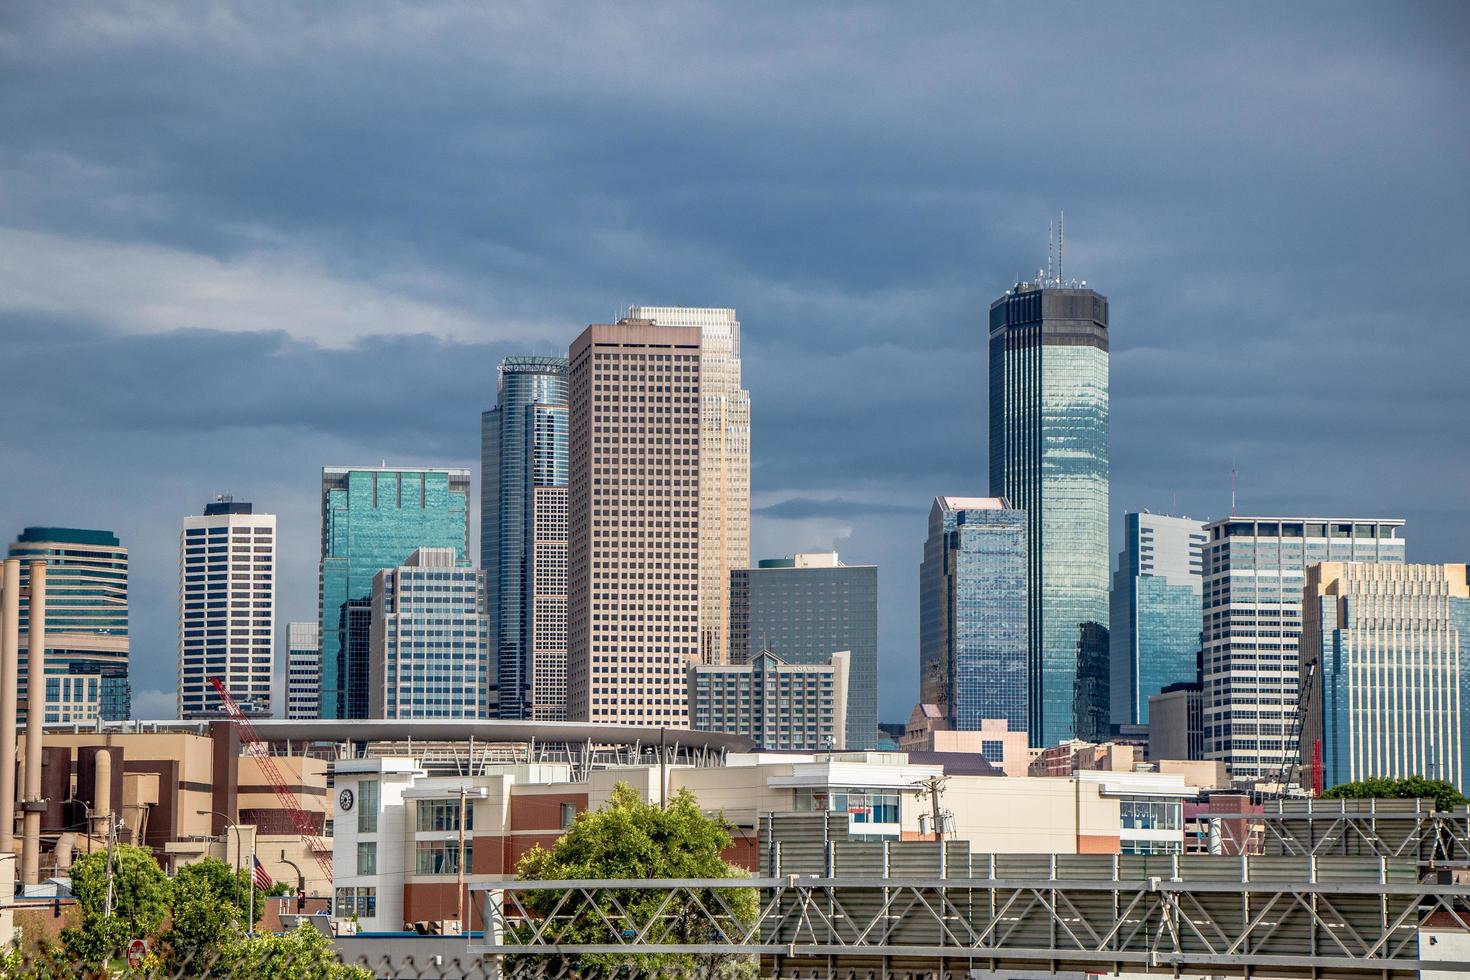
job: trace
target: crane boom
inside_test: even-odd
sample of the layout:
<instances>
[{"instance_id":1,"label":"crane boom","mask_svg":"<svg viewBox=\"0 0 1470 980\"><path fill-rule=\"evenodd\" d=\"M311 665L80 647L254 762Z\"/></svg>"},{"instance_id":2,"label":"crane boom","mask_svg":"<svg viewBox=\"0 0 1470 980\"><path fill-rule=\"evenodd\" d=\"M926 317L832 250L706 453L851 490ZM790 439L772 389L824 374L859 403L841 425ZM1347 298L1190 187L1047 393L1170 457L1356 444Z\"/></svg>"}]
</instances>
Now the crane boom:
<instances>
[{"instance_id":1,"label":"crane boom","mask_svg":"<svg viewBox=\"0 0 1470 980\"><path fill-rule=\"evenodd\" d=\"M268 746L262 741L253 725L219 678L210 678L209 682L218 694L228 715L240 734L245 754L255 759L291 821L294 831L301 836L326 877L330 889L333 873L330 845L324 842L318 834L309 814L304 810L284 779L269 752Z\"/></svg>"}]
</instances>

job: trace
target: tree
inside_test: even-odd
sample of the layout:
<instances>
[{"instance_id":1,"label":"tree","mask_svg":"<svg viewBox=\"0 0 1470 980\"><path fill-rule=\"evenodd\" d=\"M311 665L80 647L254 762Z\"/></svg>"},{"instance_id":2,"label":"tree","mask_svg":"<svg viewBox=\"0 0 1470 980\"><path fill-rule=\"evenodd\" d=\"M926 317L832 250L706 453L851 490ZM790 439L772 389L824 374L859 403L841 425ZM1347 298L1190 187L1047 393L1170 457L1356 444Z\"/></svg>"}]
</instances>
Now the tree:
<instances>
[{"instance_id":1,"label":"tree","mask_svg":"<svg viewBox=\"0 0 1470 980\"><path fill-rule=\"evenodd\" d=\"M237 980L373 980L373 973L364 967L344 965L325 937L316 929L303 923L294 931L283 935L263 934L231 943L223 947L213 967L213 974Z\"/></svg>"},{"instance_id":2,"label":"tree","mask_svg":"<svg viewBox=\"0 0 1470 980\"><path fill-rule=\"evenodd\" d=\"M521 859L516 870L522 880L743 878L747 873L725 861L720 854L733 843L723 820L703 815L693 794L685 790L673 797L666 809L643 801L630 786L619 782L603 809L579 814L570 829L548 850L536 846ZM599 909L615 921L620 905L638 931L648 926L646 942L664 944L704 944L741 932L757 915L757 897L754 889L735 887L710 890L662 904L666 896L655 891L628 890L602 895ZM586 956L580 966L621 966L710 977L742 971L752 965L730 955L692 956L618 954L613 956ZM566 944L616 943L625 937L611 935L608 926L591 908L585 907L557 930ZM553 892L527 892L527 906L538 916L550 915L561 894Z\"/></svg>"},{"instance_id":3,"label":"tree","mask_svg":"<svg viewBox=\"0 0 1470 980\"><path fill-rule=\"evenodd\" d=\"M1470 802L1455 786L1443 780L1425 778L1418 775L1403 778L1371 777L1334 786L1320 795L1323 799L1433 799L1437 810L1450 810Z\"/></svg>"},{"instance_id":4,"label":"tree","mask_svg":"<svg viewBox=\"0 0 1470 980\"><path fill-rule=\"evenodd\" d=\"M110 884L108 875L109 851L96 851L77 860L71 867L71 887L81 909L81 928L63 930L62 940L67 952L82 963L96 964L118 955L129 940L154 935L168 914L171 897L171 884L148 849L120 844L110 850L112 871Z\"/></svg>"},{"instance_id":5,"label":"tree","mask_svg":"<svg viewBox=\"0 0 1470 980\"><path fill-rule=\"evenodd\" d=\"M243 938L246 928L248 897L250 887L249 872L243 869L237 871L223 861L209 858L180 868L174 879L170 928L163 936L167 962L173 970L192 963L204 963L216 957L223 946ZM264 897L257 892L254 920L258 923L264 912Z\"/></svg>"}]
</instances>

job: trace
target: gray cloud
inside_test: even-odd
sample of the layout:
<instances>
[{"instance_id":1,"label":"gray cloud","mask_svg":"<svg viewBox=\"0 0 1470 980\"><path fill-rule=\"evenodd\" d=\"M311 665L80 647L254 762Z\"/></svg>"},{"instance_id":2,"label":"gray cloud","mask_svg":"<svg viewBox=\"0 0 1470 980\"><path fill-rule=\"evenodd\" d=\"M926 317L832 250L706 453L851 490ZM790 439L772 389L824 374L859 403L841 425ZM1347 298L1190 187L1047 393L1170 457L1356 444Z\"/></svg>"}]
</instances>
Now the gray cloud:
<instances>
[{"instance_id":1,"label":"gray cloud","mask_svg":"<svg viewBox=\"0 0 1470 980\"><path fill-rule=\"evenodd\" d=\"M0 300L1 528L51 522L114 526L134 549L135 648L140 691L172 687L177 520L226 489L281 514L286 615L314 614L317 467L375 459L472 464L498 358L512 351L550 351L628 302L737 306L744 325L746 383L752 391L756 536L761 554L824 546L881 566L885 717L903 718L915 693L916 573L925 509L934 494L985 492L985 309L1010 281L1043 263L1046 216L1068 210L1068 268L1111 296L1113 318L1113 505L1221 515L1236 462L1243 508L1406 515L1413 560L1470 558L1470 430L1464 425L1470 340L1456 286L1470 260L1466 36L1470 15L1463 3L1065 9L941 4L918 16L879 5L570 7L542 4L141 4L21 6L0 16Z\"/></svg>"}]
</instances>

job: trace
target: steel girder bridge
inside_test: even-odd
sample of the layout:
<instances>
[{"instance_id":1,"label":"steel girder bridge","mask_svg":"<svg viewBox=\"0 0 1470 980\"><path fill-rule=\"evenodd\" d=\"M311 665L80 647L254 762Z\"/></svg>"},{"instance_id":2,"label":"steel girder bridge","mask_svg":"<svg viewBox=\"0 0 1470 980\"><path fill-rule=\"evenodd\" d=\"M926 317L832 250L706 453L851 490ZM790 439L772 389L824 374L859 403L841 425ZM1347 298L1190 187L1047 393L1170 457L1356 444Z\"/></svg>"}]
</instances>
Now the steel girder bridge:
<instances>
[{"instance_id":1,"label":"steel girder bridge","mask_svg":"<svg viewBox=\"0 0 1470 980\"><path fill-rule=\"evenodd\" d=\"M556 977L577 973L578 960L590 954L634 954L646 965L650 954L725 954L761 957L761 976L869 980L948 980L987 970L1128 972L1253 977L1372 977L1407 980L1423 969L1470 971L1470 962L1420 959L1420 926L1470 930L1470 887L1421 883L1382 859L1373 880L1349 880L1305 858L1295 877L1282 876L1279 858L1269 879L1252 876L1252 859L1218 858L1229 875L1196 879L1179 877L1179 861L1167 862L1169 873L1143 879L1112 876L1064 878L753 877L739 883L759 896L755 915L736 913L730 879L517 881L474 884L473 903L488 928L470 942L469 953L499 958L504 977Z\"/></svg>"}]
</instances>

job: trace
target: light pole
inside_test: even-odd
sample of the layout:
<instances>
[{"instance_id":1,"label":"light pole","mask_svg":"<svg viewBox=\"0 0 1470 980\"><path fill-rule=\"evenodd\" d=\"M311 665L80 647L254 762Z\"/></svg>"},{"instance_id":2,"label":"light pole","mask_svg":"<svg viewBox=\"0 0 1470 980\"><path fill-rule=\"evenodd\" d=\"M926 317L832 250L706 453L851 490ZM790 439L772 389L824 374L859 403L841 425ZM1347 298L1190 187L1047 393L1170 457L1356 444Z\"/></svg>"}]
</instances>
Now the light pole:
<instances>
[{"instance_id":1,"label":"light pole","mask_svg":"<svg viewBox=\"0 0 1470 980\"><path fill-rule=\"evenodd\" d=\"M236 837L236 859L235 866L237 874L241 867L241 827L222 812L205 809L200 809L195 812L200 815L211 815L220 817L225 822L226 830L234 830ZM253 891L254 877L252 860L252 866L249 870L250 891L247 915L247 935L253 935ZM253 857L254 840L252 840L252 859ZM235 884L238 888L238 878Z\"/></svg>"}]
</instances>

